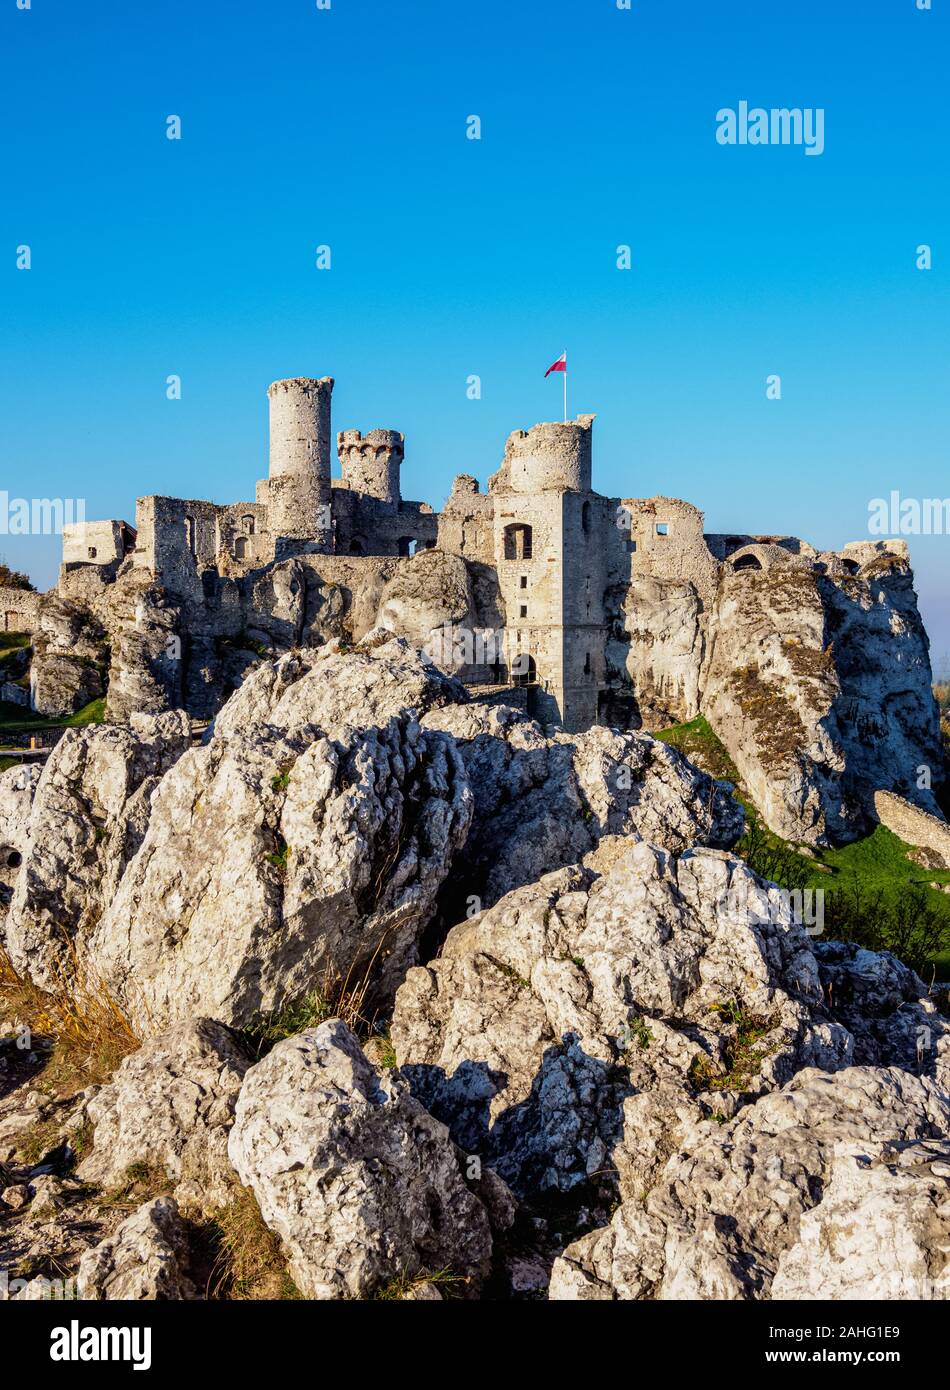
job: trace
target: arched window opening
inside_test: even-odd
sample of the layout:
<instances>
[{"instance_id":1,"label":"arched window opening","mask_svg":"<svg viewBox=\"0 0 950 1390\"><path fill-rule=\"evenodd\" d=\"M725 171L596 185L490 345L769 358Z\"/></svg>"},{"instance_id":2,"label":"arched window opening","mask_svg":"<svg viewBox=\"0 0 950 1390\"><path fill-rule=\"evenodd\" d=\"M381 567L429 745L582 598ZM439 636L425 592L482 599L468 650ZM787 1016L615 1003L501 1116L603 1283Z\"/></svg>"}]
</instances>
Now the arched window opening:
<instances>
[{"instance_id":1,"label":"arched window opening","mask_svg":"<svg viewBox=\"0 0 950 1390\"><path fill-rule=\"evenodd\" d=\"M509 560L526 560L532 558L533 544L532 529L530 525L519 523L514 523L506 526L504 533L504 559Z\"/></svg>"}]
</instances>

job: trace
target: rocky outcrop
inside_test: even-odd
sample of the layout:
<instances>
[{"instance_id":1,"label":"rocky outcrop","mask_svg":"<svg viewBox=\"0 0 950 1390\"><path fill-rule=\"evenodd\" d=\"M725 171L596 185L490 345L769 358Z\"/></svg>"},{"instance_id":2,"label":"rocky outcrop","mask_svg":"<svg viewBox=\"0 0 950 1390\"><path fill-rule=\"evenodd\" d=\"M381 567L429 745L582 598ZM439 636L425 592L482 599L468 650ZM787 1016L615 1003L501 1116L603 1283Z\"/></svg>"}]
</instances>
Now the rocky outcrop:
<instances>
[{"instance_id":1,"label":"rocky outcrop","mask_svg":"<svg viewBox=\"0 0 950 1390\"><path fill-rule=\"evenodd\" d=\"M207 737L225 737L255 724L266 724L281 731L311 727L329 735L343 729L363 729L379 725L408 708L420 716L441 705L467 699L464 687L443 673L421 653L385 630L375 630L353 648L337 642L313 651L293 652L254 671L222 710Z\"/></svg>"},{"instance_id":2,"label":"rocky outcrop","mask_svg":"<svg viewBox=\"0 0 950 1390\"><path fill-rule=\"evenodd\" d=\"M448 1125L457 1144L494 1167L521 1197L568 1191L586 1182L638 1194L651 1185L672 1151L714 1113L730 1115L755 1096L779 1087L805 1065L834 1069L850 1064L854 1040L824 1009L818 967L807 933L793 921L785 896L720 851L697 849L675 858L644 842L628 845L603 875L582 867L563 869L513 893L450 933L438 958L409 973L397 996L391 1032L398 1062L423 1104Z\"/></svg>"},{"instance_id":3,"label":"rocky outcrop","mask_svg":"<svg viewBox=\"0 0 950 1390\"><path fill-rule=\"evenodd\" d=\"M142 842L148 824L152 791L190 743L189 723L181 711L155 716L135 715L128 726L101 725L67 731L51 753L36 784L29 813L19 826L22 860L11 883L12 897L5 925L5 944L16 969L44 988L54 987L115 893L123 872ZM7 776L21 777L21 770L12 770Z\"/></svg>"},{"instance_id":4,"label":"rocky outcrop","mask_svg":"<svg viewBox=\"0 0 950 1390\"><path fill-rule=\"evenodd\" d=\"M471 797L465 769L450 739L421 729L409 712L359 732L344 728L337 740L320 735L308 717L335 686L329 674L326 683L313 682L314 704L301 708L301 693L287 697L305 722L284 732L293 715L277 699L269 711L271 722L248 724L237 731L232 710L205 746L188 751L153 791L148 831L89 942L88 955L142 1032L154 1034L186 1018L205 1014L234 1025L346 983L355 988L370 979L380 998L392 991L416 956L418 940L471 819Z\"/></svg>"},{"instance_id":5,"label":"rocky outcrop","mask_svg":"<svg viewBox=\"0 0 950 1390\"><path fill-rule=\"evenodd\" d=\"M189 1230L173 1198L160 1197L147 1202L120 1225L113 1235L83 1255L79 1265L77 1285L78 1298L89 1300L129 1300L142 1301L194 1299L198 1296L189 1274L191 1256Z\"/></svg>"},{"instance_id":6,"label":"rocky outcrop","mask_svg":"<svg viewBox=\"0 0 950 1390\"><path fill-rule=\"evenodd\" d=\"M928 1288L946 1290L946 1214L950 1183L933 1172L946 1146L920 1142L944 1140L950 1118L950 1100L929 1081L895 1070L848 1068L832 1076L809 1068L792 1079L781 1091L763 1097L723 1127L710 1125L707 1137L671 1159L661 1177L644 1198L625 1200L607 1227L580 1238L555 1263L549 1292L553 1299L735 1299L780 1296L773 1283L782 1267L781 1295L835 1297L834 1290L883 1288L889 1268L896 1277L891 1291L906 1290L926 1274ZM865 1165L883 1164L879 1177L841 1173L837 1166L842 1145L850 1145ZM817 1250L822 1226L829 1232L845 1227L856 1261L852 1278L843 1266L847 1245ZM901 1180L904 1152L914 1153L911 1164L930 1165L928 1174ZM892 1266L892 1249L875 1241L885 1231L898 1236L899 1264ZM808 1251L817 1255L817 1262L806 1270Z\"/></svg>"},{"instance_id":7,"label":"rocky outcrop","mask_svg":"<svg viewBox=\"0 0 950 1390\"><path fill-rule=\"evenodd\" d=\"M606 837L641 836L675 853L695 843L727 848L735 843L743 829L743 813L726 785L715 782L672 749L646 735L593 728L583 734L546 736L537 723L507 706L446 705L425 716L423 726L451 734L459 747L474 793L474 817L462 865L451 878L451 900L443 905L449 923L491 904L516 887L534 882L557 867L578 862Z\"/></svg>"},{"instance_id":8,"label":"rocky outcrop","mask_svg":"<svg viewBox=\"0 0 950 1390\"><path fill-rule=\"evenodd\" d=\"M837 1144L821 1201L801 1217L797 1243L782 1251L771 1287L771 1298L786 1300L944 1300L950 1297L950 1140L903 1141L887 1145Z\"/></svg>"},{"instance_id":9,"label":"rocky outcrop","mask_svg":"<svg viewBox=\"0 0 950 1390\"><path fill-rule=\"evenodd\" d=\"M941 1089L950 1095L950 1021L939 1012L922 979L888 952L870 952L851 943L814 941L823 991L830 1014L850 1030L854 1040L854 1059L857 1064L886 1067L895 1066L932 1078Z\"/></svg>"},{"instance_id":10,"label":"rocky outcrop","mask_svg":"<svg viewBox=\"0 0 950 1390\"><path fill-rule=\"evenodd\" d=\"M450 1268L475 1293L487 1270L492 1247L488 1213L463 1181L455 1151L444 1127L425 1112L396 1073L375 1071L355 1039L338 1019L280 1043L247 1074L239 1099L229 1145L231 1159L243 1183L253 1189L266 1223L280 1236L288 1254L290 1272L301 1293L310 1298L368 1297L394 1279Z\"/></svg>"},{"instance_id":11,"label":"rocky outcrop","mask_svg":"<svg viewBox=\"0 0 950 1390\"><path fill-rule=\"evenodd\" d=\"M225 1204L233 1190L234 1178L227 1155L227 1142L237 1096L250 1062L228 1030L209 1018L191 1020L152 1040L124 1059L109 1083L98 1090L87 1105L87 1117L94 1127L92 1151L79 1167L80 1178L107 1188L118 1188L132 1165L143 1164L163 1172L176 1185L174 1194L179 1201L207 1208Z\"/></svg>"},{"instance_id":12,"label":"rocky outcrop","mask_svg":"<svg viewBox=\"0 0 950 1390\"><path fill-rule=\"evenodd\" d=\"M935 787L941 781L943 764L926 637L916 605L912 577L904 555L888 553L870 559L855 576L822 574L820 567L788 563L767 571L747 570L724 574L710 624L710 654L703 676L702 709L730 753L757 807L771 828L786 839L813 844L835 843L865 832L875 824L874 793L883 787L901 793L932 813L937 809L931 791L918 785L922 767Z\"/></svg>"},{"instance_id":13,"label":"rocky outcrop","mask_svg":"<svg viewBox=\"0 0 950 1390\"><path fill-rule=\"evenodd\" d=\"M613 626L605 651L611 680L631 686L634 698L633 723L652 729L690 720L699 713L708 614L696 588L689 580L642 575L608 595L607 611Z\"/></svg>"},{"instance_id":14,"label":"rocky outcrop","mask_svg":"<svg viewBox=\"0 0 950 1390\"><path fill-rule=\"evenodd\" d=\"M0 942L3 938L2 918L10 902L23 860L29 849L29 819L32 803L42 770L39 764L22 764L0 773Z\"/></svg>"},{"instance_id":15,"label":"rocky outcrop","mask_svg":"<svg viewBox=\"0 0 950 1390\"><path fill-rule=\"evenodd\" d=\"M444 640L446 632L458 627L471 632L478 626L471 574L465 561L459 557L435 550L421 551L410 563L400 567L381 592L377 610L377 625L407 639L414 645L430 651L440 667L447 671L457 670L466 664L464 652L455 657L451 640Z\"/></svg>"},{"instance_id":16,"label":"rocky outcrop","mask_svg":"<svg viewBox=\"0 0 950 1390\"><path fill-rule=\"evenodd\" d=\"M107 633L95 615L82 605L54 592L42 598L38 611L38 626L34 636L34 652L30 670L31 706L40 714L58 716L71 714L104 694L108 656Z\"/></svg>"},{"instance_id":17,"label":"rocky outcrop","mask_svg":"<svg viewBox=\"0 0 950 1390\"><path fill-rule=\"evenodd\" d=\"M703 693L703 712L722 739L756 805L769 827L784 838L809 843L827 842L828 835L844 837L854 830L854 809L845 805L846 750L828 719L842 690L826 634L826 616L819 580L809 568L788 566L766 572L746 570L724 577L718 598Z\"/></svg>"}]
</instances>

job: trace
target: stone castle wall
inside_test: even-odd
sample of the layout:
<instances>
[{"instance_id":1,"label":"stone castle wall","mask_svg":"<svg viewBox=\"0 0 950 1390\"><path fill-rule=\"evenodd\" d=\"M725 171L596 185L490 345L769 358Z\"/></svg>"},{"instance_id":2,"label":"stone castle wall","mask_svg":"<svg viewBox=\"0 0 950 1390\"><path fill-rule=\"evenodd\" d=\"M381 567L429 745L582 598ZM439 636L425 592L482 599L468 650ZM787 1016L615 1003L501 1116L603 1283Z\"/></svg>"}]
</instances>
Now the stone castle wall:
<instances>
[{"instance_id":1,"label":"stone castle wall","mask_svg":"<svg viewBox=\"0 0 950 1390\"><path fill-rule=\"evenodd\" d=\"M10 587L0 587L0 623L4 632L19 632L32 634L38 629L40 604L43 596L33 591Z\"/></svg>"},{"instance_id":2,"label":"stone castle wall","mask_svg":"<svg viewBox=\"0 0 950 1390\"><path fill-rule=\"evenodd\" d=\"M946 867L950 869L950 824L917 807L902 797L888 791L876 791L874 798L874 807L881 823L908 844L933 851L940 856Z\"/></svg>"}]
</instances>

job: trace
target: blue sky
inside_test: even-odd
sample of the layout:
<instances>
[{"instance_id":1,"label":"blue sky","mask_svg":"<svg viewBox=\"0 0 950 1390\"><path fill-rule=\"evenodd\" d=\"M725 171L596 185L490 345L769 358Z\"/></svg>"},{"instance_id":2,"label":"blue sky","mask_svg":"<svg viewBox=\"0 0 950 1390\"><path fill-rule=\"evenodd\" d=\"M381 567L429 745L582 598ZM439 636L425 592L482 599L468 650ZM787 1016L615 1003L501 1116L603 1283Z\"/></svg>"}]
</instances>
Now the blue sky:
<instances>
[{"instance_id":1,"label":"blue sky","mask_svg":"<svg viewBox=\"0 0 950 1390\"><path fill-rule=\"evenodd\" d=\"M408 436L403 493L439 504L459 470L485 479L497 467L508 431L560 415L560 381L543 370L567 347L571 411L595 411L595 486L611 495L681 495L705 509L708 530L791 531L825 547L867 535L867 501L897 487L905 496L948 496L948 288L950 0L921 13L913 0L633 0L629 13L610 0L334 0L328 12L309 0L163 0L162 5L36 0L26 12L7 0L0 19L0 102L6 155L0 243L0 485L13 495L85 497L88 516L133 516L135 495L153 492L227 500L248 498L267 465L266 385L284 375L335 375L334 428L398 427ZM800 147L721 147L715 139L718 109L749 104L825 108L825 153L809 158ZM910 539L935 659L950 648L950 536ZM55 578L56 538L0 537L0 553L45 586ZM933 270L916 270L915 248L933 245ZM782 401L766 400L766 376L782 375ZM15 247L30 244L32 270L15 270ZM165 378L181 375L182 400L166 401ZM632 246L633 270L616 269L617 245ZM332 270L314 268L317 245L332 247ZM167 115L181 116L182 141L165 139ZM481 117L482 140L466 139L466 117ZM482 400L465 395L471 373L482 377Z\"/></svg>"}]
</instances>

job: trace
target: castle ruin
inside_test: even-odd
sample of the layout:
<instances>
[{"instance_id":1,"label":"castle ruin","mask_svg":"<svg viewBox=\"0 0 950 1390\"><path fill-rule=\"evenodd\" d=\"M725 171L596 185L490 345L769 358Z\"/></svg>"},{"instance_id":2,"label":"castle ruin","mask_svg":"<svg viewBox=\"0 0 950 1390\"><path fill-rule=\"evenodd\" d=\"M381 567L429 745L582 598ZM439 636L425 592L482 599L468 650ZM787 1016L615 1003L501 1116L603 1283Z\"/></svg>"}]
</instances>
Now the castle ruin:
<instances>
[{"instance_id":1,"label":"castle ruin","mask_svg":"<svg viewBox=\"0 0 950 1390\"><path fill-rule=\"evenodd\" d=\"M442 512L402 497L400 482L405 436L393 429L343 430L335 436L340 475L331 476L331 413L333 378L276 380L269 388L270 434L269 476L257 483L254 500L221 505L199 500L146 495L137 501L135 527L122 520L84 522L65 527L60 589L68 592L80 572L94 569L105 584L130 567L162 589L182 611L184 640L226 639L247 631L279 646L305 644L314 630L311 612L280 622L280 612L318 577L326 616L334 607L341 616L343 634L355 638L381 621L399 630L401 606L385 600L401 568L429 550L465 562L476 597L467 614L445 610L444 619L473 624L479 641L448 664L473 686L524 687L529 710L543 722L579 732L596 722L637 723L654 703L662 714L688 717L697 707L705 623L724 573L805 568L834 576L852 574L884 552L907 554L904 542L857 543L838 553L821 553L796 538L704 534L703 513L678 498L610 498L592 489L593 414L513 431L485 493L471 475L458 475ZM650 607L678 584L690 593L671 652L638 702L630 680L631 653L665 640L644 618ZM422 634L442 639L437 592L422 602L434 622ZM679 671L674 648L686 632L690 660ZM193 679L181 699L202 712Z\"/></svg>"}]
</instances>

